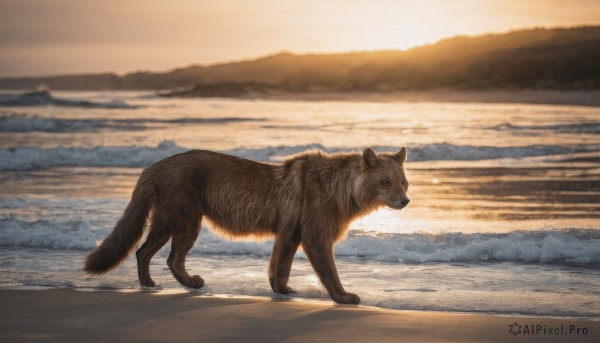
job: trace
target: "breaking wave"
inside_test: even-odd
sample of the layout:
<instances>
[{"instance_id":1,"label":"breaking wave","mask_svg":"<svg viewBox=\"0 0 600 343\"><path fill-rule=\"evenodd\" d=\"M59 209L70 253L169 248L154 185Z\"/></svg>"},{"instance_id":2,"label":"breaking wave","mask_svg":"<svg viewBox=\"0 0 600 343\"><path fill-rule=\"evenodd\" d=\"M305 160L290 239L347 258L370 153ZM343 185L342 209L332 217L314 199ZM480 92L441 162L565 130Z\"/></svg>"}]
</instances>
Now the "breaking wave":
<instances>
[{"instance_id":1,"label":"breaking wave","mask_svg":"<svg viewBox=\"0 0 600 343\"><path fill-rule=\"evenodd\" d=\"M419 263L426 262L442 262L465 261L472 262L495 261L538 263L579 264L600 264L600 230L573 230L557 231L550 230L515 232L503 234L492 233L482 234L447 233L434 235L430 234L390 234L355 232L350 234L347 239L336 248L336 256L355 256L382 261Z\"/></svg>"},{"instance_id":2,"label":"breaking wave","mask_svg":"<svg viewBox=\"0 0 600 343\"><path fill-rule=\"evenodd\" d=\"M130 167L146 167L166 157L189 150L190 148L179 146L174 141L166 140L154 147L137 146L110 147L106 146L84 147L67 147L47 148L25 147L4 148L0 149L0 170L23 170L59 166ZM462 146L445 143L410 147L409 161L454 160L476 160L506 158L519 158L535 156L543 156L567 154L575 152L572 148L559 146L551 146L537 145L514 147ZM319 144L309 144L290 146L270 146L263 148L249 148L241 147L223 152L256 161L277 161L287 156L308 150L318 149L327 152L360 151L360 148L353 149L327 148ZM395 151L398 147L373 147L378 151Z\"/></svg>"},{"instance_id":3,"label":"breaking wave","mask_svg":"<svg viewBox=\"0 0 600 343\"><path fill-rule=\"evenodd\" d=\"M51 105L55 106L72 107L94 108L117 109L131 109L140 108L140 106L129 104L121 100L117 99L107 102L94 102L86 100L56 98L49 92L45 90L35 91L26 93L13 95L14 94L4 94L0 95L0 106L12 106L16 107L33 106L46 106Z\"/></svg>"},{"instance_id":4,"label":"breaking wave","mask_svg":"<svg viewBox=\"0 0 600 343\"><path fill-rule=\"evenodd\" d=\"M142 147L138 146L120 147L112 147L100 146L88 148L62 148L64 147L46 149L22 147L18 148L8 148L0 149L0 170L22 170L58 166L80 166L119 167L144 167L168 156L186 151L187 149L177 146L173 141L165 141L154 147Z\"/></svg>"},{"instance_id":5,"label":"breaking wave","mask_svg":"<svg viewBox=\"0 0 600 343\"><path fill-rule=\"evenodd\" d=\"M102 239L108 231L104 230L94 230L88 222L80 220L59 222L48 220L41 220L30 222L17 219L13 216L0 219L0 245L7 246L32 247L40 247L56 249L74 249L78 250L95 248L97 240Z\"/></svg>"},{"instance_id":6,"label":"breaking wave","mask_svg":"<svg viewBox=\"0 0 600 343\"><path fill-rule=\"evenodd\" d=\"M563 231L544 229L540 231L528 231L499 234L493 233L484 234L446 233L433 235L420 233L404 234L381 233L358 231L350 231L346 239L335 247L335 255L342 258L349 257L376 261L410 263L441 262L490 262L499 261L519 263L569 264L586 265L600 265L600 230L571 229ZM79 220L63 222L44 220L30 222L11 217L0 219L0 246L38 247L71 250L90 250L96 247L96 242L105 237L110 228L106 227L96 227L88 222ZM273 244L272 240L260 242L244 241L232 241L213 234L210 230L203 229L200 236L192 250L193 253L226 255L248 255L262 258L270 256ZM296 257L305 259L304 254L300 252Z\"/></svg>"}]
</instances>

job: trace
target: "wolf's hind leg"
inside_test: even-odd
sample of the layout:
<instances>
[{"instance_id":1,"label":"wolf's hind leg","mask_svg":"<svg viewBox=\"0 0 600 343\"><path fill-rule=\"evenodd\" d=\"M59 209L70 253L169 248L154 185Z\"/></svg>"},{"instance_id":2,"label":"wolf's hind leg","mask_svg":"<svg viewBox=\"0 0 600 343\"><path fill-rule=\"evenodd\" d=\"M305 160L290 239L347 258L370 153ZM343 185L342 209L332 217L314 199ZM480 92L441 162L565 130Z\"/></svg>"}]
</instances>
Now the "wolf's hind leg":
<instances>
[{"instance_id":1,"label":"wolf's hind leg","mask_svg":"<svg viewBox=\"0 0 600 343\"><path fill-rule=\"evenodd\" d=\"M174 277L183 285L190 288L200 288L204 286L204 280L198 275L190 276L185 269L185 260L187 254L194 244L200 231L201 216L199 214L197 218L189 219L186 221L179 221L171 224L171 251L167 261L167 263Z\"/></svg>"},{"instance_id":2,"label":"wolf's hind leg","mask_svg":"<svg viewBox=\"0 0 600 343\"><path fill-rule=\"evenodd\" d=\"M299 240L292 240L279 236L276 239L273 249L269 270L269 281L274 292L283 294L296 293L288 285L291 268L294 256L299 246Z\"/></svg>"},{"instance_id":3,"label":"wolf's hind leg","mask_svg":"<svg viewBox=\"0 0 600 343\"><path fill-rule=\"evenodd\" d=\"M138 276L141 286L154 287L155 283L150 276L149 265L152 258L156 252L166 244L170 237L168 227L158 218L156 217L152 219L150 231L144 244L138 249L136 253L138 268Z\"/></svg>"}]
</instances>

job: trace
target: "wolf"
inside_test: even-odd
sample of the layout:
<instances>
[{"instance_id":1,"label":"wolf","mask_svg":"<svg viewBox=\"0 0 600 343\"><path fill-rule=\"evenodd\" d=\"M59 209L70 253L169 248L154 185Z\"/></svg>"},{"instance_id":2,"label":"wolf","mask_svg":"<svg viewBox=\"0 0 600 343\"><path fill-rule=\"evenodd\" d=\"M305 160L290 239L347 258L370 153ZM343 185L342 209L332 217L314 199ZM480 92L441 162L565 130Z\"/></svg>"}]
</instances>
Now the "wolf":
<instances>
[{"instance_id":1,"label":"wolf","mask_svg":"<svg viewBox=\"0 0 600 343\"><path fill-rule=\"evenodd\" d=\"M286 294L295 292L288 285L292 262L297 249L301 246L318 277L334 301L341 304L360 304L360 297L344 289L337 272L333 253L334 244L345 237L350 222L385 205L393 209L403 209L410 201L406 194L409 184L404 172L407 150L403 147L396 153L377 154L369 147L361 153L345 153L329 154L319 151L308 151L291 157L280 164L262 163L207 150L194 150L168 157L143 170L122 217L118 220L113 230L86 259L84 269L89 275L100 275L116 267L126 258L143 235L148 220L150 224L146 240L136 252L139 282L142 286L153 287L155 283L150 276L149 263L154 254L171 239L171 250L166 262L173 275L182 285L192 288L203 288L204 280L198 275L190 276L185 267L185 258L198 236L204 220L212 230L229 237L275 237L268 273L271 288L275 293Z\"/></svg>"}]
</instances>

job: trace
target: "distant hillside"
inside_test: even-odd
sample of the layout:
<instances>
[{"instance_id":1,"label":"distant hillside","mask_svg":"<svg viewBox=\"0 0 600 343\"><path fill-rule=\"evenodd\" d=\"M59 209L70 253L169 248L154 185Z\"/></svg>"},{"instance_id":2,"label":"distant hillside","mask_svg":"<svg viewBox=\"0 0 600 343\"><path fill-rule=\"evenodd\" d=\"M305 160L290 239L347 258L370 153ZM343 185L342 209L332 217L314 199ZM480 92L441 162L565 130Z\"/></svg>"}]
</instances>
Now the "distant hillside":
<instances>
[{"instance_id":1,"label":"distant hillside","mask_svg":"<svg viewBox=\"0 0 600 343\"><path fill-rule=\"evenodd\" d=\"M30 89L43 84L51 89L60 90L165 90L180 89L174 95L203 96L235 96L250 93L279 92L325 92L386 91L448 89L600 89L600 26L559 29L534 29L472 37L457 37L443 40L435 44L402 51L362 52L356 53L299 55L283 53L254 60L208 66L193 66L164 73L138 72L120 76L113 74L76 75L32 78L12 78L0 79L0 89Z\"/></svg>"}]
</instances>

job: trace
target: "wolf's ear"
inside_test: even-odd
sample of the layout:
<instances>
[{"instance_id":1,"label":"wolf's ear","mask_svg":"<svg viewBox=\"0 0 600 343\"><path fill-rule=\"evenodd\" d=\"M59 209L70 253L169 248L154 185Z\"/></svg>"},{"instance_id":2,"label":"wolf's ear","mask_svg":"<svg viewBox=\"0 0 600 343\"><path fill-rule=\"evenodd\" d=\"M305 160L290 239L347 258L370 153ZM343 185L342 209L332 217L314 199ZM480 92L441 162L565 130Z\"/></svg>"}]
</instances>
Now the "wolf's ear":
<instances>
[{"instance_id":1,"label":"wolf's ear","mask_svg":"<svg viewBox=\"0 0 600 343\"><path fill-rule=\"evenodd\" d=\"M361 169L364 170L366 169L375 167L379 165L379 162L377 157L375 153L372 149L368 147L363 152L362 158L361 161Z\"/></svg>"},{"instance_id":2,"label":"wolf's ear","mask_svg":"<svg viewBox=\"0 0 600 343\"><path fill-rule=\"evenodd\" d=\"M400 151L393 155L391 157L401 165L403 165L407 158L407 149L404 147L402 147Z\"/></svg>"}]
</instances>

